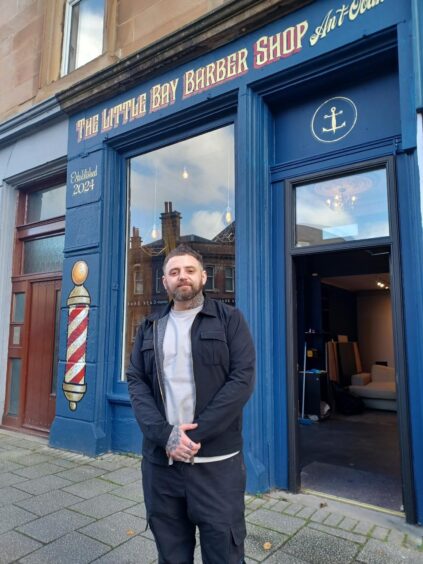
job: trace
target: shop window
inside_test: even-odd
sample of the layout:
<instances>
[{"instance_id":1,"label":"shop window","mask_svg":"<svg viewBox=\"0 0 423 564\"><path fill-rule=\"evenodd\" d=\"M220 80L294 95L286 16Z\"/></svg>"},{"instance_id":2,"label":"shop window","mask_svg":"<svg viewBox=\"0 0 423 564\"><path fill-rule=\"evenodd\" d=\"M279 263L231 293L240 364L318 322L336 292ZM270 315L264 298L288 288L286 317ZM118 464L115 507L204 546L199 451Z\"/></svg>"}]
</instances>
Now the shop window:
<instances>
[{"instance_id":1,"label":"shop window","mask_svg":"<svg viewBox=\"0 0 423 564\"><path fill-rule=\"evenodd\" d=\"M207 278L206 283L204 289L207 291L213 291L215 288L215 268L212 266L206 266L205 269L207 274Z\"/></svg>"},{"instance_id":2,"label":"shop window","mask_svg":"<svg viewBox=\"0 0 423 564\"><path fill-rule=\"evenodd\" d=\"M389 236L387 184L387 169L383 167L329 178L295 185L295 207L296 219L295 246L300 247L329 244L384 237Z\"/></svg>"},{"instance_id":3,"label":"shop window","mask_svg":"<svg viewBox=\"0 0 423 564\"><path fill-rule=\"evenodd\" d=\"M127 282L123 366L124 370L132 348L135 322L162 308L168 303L168 297L162 285L163 262L168 252L181 243L187 244L202 255L208 273L206 289L214 290L209 294L212 298L235 304L235 295L228 296L225 292L223 283L217 283L217 275L225 267L233 268L235 264L234 171L234 128L232 124L132 158L129 163L126 277ZM143 282L143 299L134 300L130 298L132 279L131 265L142 262ZM229 285L234 288L232 271L232 281Z\"/></svg>"},{"instance_id":4,"label":"shop window","mask_svg":"<svg viewBox=\"0 0 423 564\"><path fill-rule=\"evenodd\" d=\"M225 292L230 292L230 293L234 292L235 288L234 270L236 270L232 267L225 267Z\"/></svg>"},{"instance_id":5,"label":"shop window","mask_svg":"<svg viewBox=\"0 0 423 564\"><path fill-rule=\"evenodd\" d=\"M62 58L62 76L67 74L80 67L102 54L103 50L104 36L105 4L105 0L67 0L66 6L63 45Z\"/></svg>"}]
</instances>

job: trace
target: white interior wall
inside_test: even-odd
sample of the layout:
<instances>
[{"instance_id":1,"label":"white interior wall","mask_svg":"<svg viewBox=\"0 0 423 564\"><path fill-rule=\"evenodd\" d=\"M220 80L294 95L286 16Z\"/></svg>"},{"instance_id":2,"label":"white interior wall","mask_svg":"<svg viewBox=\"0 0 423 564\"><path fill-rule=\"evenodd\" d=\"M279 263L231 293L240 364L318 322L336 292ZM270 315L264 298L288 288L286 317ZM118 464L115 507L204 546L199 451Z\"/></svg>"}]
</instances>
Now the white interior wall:
<instances>
[{"instance_id":1,"label":"white interior wall","mask_svg":"<svg viewBox=\"0 0 423 564\"><path fill-rule=\"evenodd\" d=\"M395 367L393 336L392 313L391 297L389 292L384 291L361 294L357 295L357 310L358 342L360 354L364 372L370 372L371 365L376 361L387 361L389 366Z\"/></svg>"}]
</instances>

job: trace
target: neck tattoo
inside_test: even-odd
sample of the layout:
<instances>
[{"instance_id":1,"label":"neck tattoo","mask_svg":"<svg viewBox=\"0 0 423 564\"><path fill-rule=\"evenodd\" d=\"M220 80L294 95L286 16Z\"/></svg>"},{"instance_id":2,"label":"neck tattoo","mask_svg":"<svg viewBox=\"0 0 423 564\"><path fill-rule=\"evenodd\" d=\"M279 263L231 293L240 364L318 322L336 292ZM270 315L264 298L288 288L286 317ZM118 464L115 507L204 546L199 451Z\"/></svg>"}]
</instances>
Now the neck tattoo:
<instances>
[{"instance_id":1,"label":"neck tattoo","mask_svg":"<svg viewBox=\"0 0 423 564\"><path fill-rule=\"evenodd\" d=\"M202 293L201 292L195 296L189 303L189 305L187 309L193 309L198 307L202 305L204 301L204 297Z\"/></svg>"},{"instance_id":2,"label":"neck tattoo","mask_svg":"<svg viewBox=\"0 0 423 564\"><path fill-rule=\"evenodd\" d=\"M203 296L202 292L200 292L190 300L185 302L179 302L181 303L179 304L184 303L184 305L183 309L186 310L193 309L199 307L203 304L204 300L204 296Z\"/></svg>"}]
</instances>

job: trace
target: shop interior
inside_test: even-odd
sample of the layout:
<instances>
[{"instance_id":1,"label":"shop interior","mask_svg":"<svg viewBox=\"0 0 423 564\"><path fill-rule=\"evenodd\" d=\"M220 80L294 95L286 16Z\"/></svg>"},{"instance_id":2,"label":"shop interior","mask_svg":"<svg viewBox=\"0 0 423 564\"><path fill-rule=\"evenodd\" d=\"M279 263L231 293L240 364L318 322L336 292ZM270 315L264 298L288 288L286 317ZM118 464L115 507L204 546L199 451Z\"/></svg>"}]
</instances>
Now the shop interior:
<instances>
[{"instance_id":1,"label":"shop interior","mask_svg":"<svg viewBox=\"0 0 423 564\"><path fill-rule=\"evenodd\" d=\"M389 247L375 247L365 249L337 252L327 252L301 256L295 258L297 321L298 367L298 409L301 489L320 492L396 511L403 511L398 424L393 319L392 310Z\"/></svg>"}]
</instances>

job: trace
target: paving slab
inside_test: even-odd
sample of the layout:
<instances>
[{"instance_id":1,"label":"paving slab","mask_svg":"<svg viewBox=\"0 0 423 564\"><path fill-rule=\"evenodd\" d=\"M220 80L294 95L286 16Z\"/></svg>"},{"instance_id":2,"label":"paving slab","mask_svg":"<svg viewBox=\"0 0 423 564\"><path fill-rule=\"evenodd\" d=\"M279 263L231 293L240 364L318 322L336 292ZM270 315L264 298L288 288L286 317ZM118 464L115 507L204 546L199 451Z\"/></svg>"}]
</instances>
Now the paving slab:
<instances>
[{"instance_id":1,"label":"paving slab","mask_svg":"<svg viewBox=\"0 0 423 564\"><path fill-rule=\"evenodd\" d=\"M135 505L128 508L123 511L126 513L128 513L132 515L146 519L146 511L145 504L143 503L139 503Z\"/></svg>"},{"instance_id":2,"label":"paving slab","mask_svg":"<svg viewBox=\"0 0 423 564\"><path fill-rule=\"evenodd\" d=\"M145 530L147 526L146 520L127 513L119 512L99 520L85 527L81 528L79 532L83 533L91 537L114 547L128 540L128 539Z\"/></svg>"},{"instance_id":3,"label":"paving slab","mask_svg":"<svg viewBox=\"0 0 423 564\"><path fill-rule=\"evenodd\" d=\"M307 526L310 528L331 534L350 541L355 542L359 544L364 544L367 540L366 536L356 534L349 531L345 531L344 529L340 529L328 526L325 524L315 523L311 523Z\"/></svg>"},{"instance_id":4,"label":"paving slab","mask_svg":"<svg viewBox=\"0 0 423 564\"><path fill-rule=\"evenodd\" d=\"M309 564L313 561L306 561L296 557L290 554L284 553L282 548L273 554L267 559L265 560L265 564ZM332 564L328 562L327 564Z\"/></svg>"},{"instance_id":5,"label":"paving slab","mask_svg":"<svg viewBox=\"0 0 423 564\"><path fill-rule=\"evenodd\" d=\"M132 501L141 502L144 500L141 481L137 481L118 488L110 492L114 495L132 500Z\"/></svg>"},{"instance_id":6,"label":"paving slab","mask_svg":"<svg viewBox=\"0 0 423 564\"><path fill-rule=\"evenodd\" d=\"M154 542L140 536L136 536L95 561L96 564L151 564L157 562L157 551Z\"/></svg>"},{"instance_id":7,"label":"paving slab","mask_svg":"<svg viewBox=\"0 0 423 564\"><path fill-rule=\"evenodd\" d=\"M17 475L24 477L28 479L32 479L37 478L48 475L55 474L62 471L63 469L62 467L50 461L30 466L26 466L22 468L15 471Z\"/></svg>"},{"instance_id":8,"label":"paving slab","mask_svg":"<svg viewBox=\"0 0 423 564\"><path fill-rule=\"evenodd\" d=\"M245 543L245 554L257 562L260 562L264 560L286 541L288 537L278 532L272 530L266 529L247 523L247 537Z\"/></svg>"},{"instance_id":9,"label":"paving slab","mask_svg":"<svg viewBox=\"0 0 423 564\"><path fill-rule=\"evenodd\" d=\"M48 492L48 491L60 489L65 487L72 483L68 480L64 480L64 479L54 475L48 475L50 476L45 476L35 479L28 480L24 482L20 482L14 486L18 488L34 495L39 495Z\"/></svg>"},{"instance_id":10,"label":"paving slab","mask_svg":"<svg viewBox=\"0 0 423 564\"><path fill-rule=\"evenodd\" d=\"M26 480L27 479L23 477L16 474L12 472L4 471L6 472L0 472L0 488L7 487Z\"/></svg>"},{"instance_id":11,"label":"paving slab","mask_svg":"<svg viewBox=\"0 0 423 564\"><path fill-rule=\"evenodd\" d=\"M0 488L0 506L2 506L10 504L27 498L32 496L28 493L15 488L12 486L8 486L6 487Z\"/></svg>"},{"instance_id":12,"label":"paving slab","mask_svg":"<svg viewBox=\"0 0 423 564\"><path fill-rule=\"evenodd\" d=\"M11 530L18 526L28 522L35 519L36 515L13 505L9 505L0 508L0 534Z\"/></svg>"},{"instance_id":13,"label":"paving slab","mask_svg":"<svg viewBox=\"0 0 423 564\"><path fill-rule=\"evenodd\" d=\"M418 553L405 548L403 548L381 541L374 539L370 539L358 555L357 560L366 564L418 564L422 564L423 560L423 552Z\"/></svg>"},{"instance_id":14,"label":"paving slab","mask_svg":"<svg viewBox=\"0 0 423 564\"><path fill-rule=\"evenodd\" d=\"M68 533L86 526L94 520L92 518L64 509L63 509L56 512L37 519L18 528L17 531L44 543L48 543Z\"/></svg>"},{"instance_id":15,"label":"paving slab","mask_svg":"<svg viewBox=\"0 0 423 564\"><path fill-rule=\"evenodd\" d=\"M53 491L26 499L15 503L16 505L29 511L39 516L47 515L62 508L71 506L81 501L81 498L60 490L53 490Z\"/></svg>"},{"instance_id":16,"label":"paving slab","mask_svg":"<svg viewBox=\"0 0 423 564\"><path fill-rule=\"evenodd\" d=\"M141 478L141 472L140 468L126 467L128 468L122 468L111 472L105 473L101 478L119 485L124 485L129 484L133 482L140 482Z\"/></svg>"},{"instance_id":17,"label":"paving slab","mask_svg":"<svg viewBox=\"0 0 423 564\"><path fill-rule=\"evenodd\" d=\"M116 484L103 480L99 478L92 478L78 483L74 483L70 486L63 488L66 492L77 495L82 498L89 499L96 496L110 491L116 488Z\"/></svg>"},{"instance_id":18,"label":"paving slab","mask_svg":"<svg viewBox=\"0 0 423 564\"><path fill-rule=\"evenodd\" d=\"M13 563L42 546L41 543L29 538L26 536L14 531L10 531L0 535L0 560L1 564L6 564Z\"/></svg>"},{"instance_id":19,"label":"paving slab","mask_svg":"<svg viewBox=\"0 0 423 564\"><path fill-rule=\"evenodd\" d=\"M353 562L360 548L358 544L309 528L304 528L291 538L283 547L283 551L296 557L315 564L347 564Z\"/></svg>"},{"instance_id":20,"label":"paving slab","mask_svg":"<svg viewBox=\"0 0 423 564\"><path fill-rule=\"evenodd\" d=\"M305 521L301 519L269 510L260 509L247 516L247 521L253 524L282 533L289 535L293 534L305 525Z\"/></svg>"},{"instance_id":21,"label":"paving slab","mask_svg":"<svg viewBox=\"0 0 423 564\"><path fill-rule=\"evenodd\" d=\"M111 548L106 545L79 533L73 532L39 549L19 561L23 564L87 564L109 551Z\"/></svg>"},{"instance_id":22,"label":"paving slab","mask_svg":"<svg viewBox=\"0 0 423 564\"><path fill-rule=\"evenodd\" d=\"M136 504L135 502L126 499L111 495L106 493L95 498L95 503L91 500L86 500L75 504L71 506L71 510L99 519L126 509Z\"/></svg>"},{"instance_id":23,"label":"paving slab","mask_svg":"<svg viewBox=\"0 0 423 564\"><path fill-rule=\"evenodd\" d=\"M73 468L64 470L61 467L58 476L73 482L79 482L84 481L88 479L95 478L104 474L105 474L105 470L91 465L86 464L79 466L73 466Z\"/></svg>"}]
</instances>

